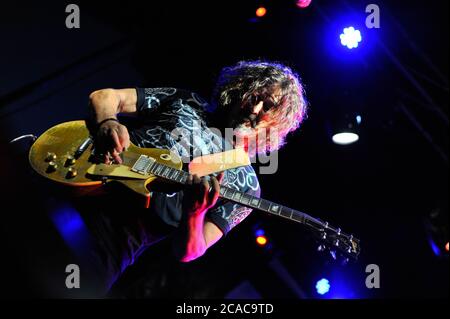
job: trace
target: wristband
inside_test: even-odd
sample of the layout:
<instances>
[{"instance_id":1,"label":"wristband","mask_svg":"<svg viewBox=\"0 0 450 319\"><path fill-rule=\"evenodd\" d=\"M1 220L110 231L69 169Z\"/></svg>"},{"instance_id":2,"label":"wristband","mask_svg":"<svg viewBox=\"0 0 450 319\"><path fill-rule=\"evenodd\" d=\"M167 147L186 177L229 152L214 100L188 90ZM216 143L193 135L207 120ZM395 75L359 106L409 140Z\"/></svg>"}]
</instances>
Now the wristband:
<instances>
[{"instance_id":1,"label":"wristband","mask_svg":"<svg viewBox=\"0 0 450 319\"><path fill-rule=\"evenodd\" d=\"M103 120L97 124L97 128L100 128L101 125L108 121L115 121L119 123L120 123L118 119L114 118L108 118Z\"/></svg>"}]
</instances>

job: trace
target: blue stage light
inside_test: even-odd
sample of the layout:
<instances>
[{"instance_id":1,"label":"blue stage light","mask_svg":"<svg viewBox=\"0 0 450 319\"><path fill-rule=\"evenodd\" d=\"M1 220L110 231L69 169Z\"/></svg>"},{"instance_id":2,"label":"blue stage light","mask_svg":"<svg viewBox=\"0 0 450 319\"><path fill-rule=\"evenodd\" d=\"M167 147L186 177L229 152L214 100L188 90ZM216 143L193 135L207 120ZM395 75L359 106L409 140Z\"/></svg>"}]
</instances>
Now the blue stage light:
<instances>
[{"instance_id":1,"label":"blue stage light","mask_svg":"<svg viewBox=\"0 0 450 319\"><path fill-rule=\"evenodd\" d=\"M265 233L263 229L257 229L255 232L255 236L257 237L259 236L263 236Z\"/></svg>"},{"instance_id":2,"label":"blue stage light","mask_svg":"<svg viewBox=\"0 0 450 319\"><path fill-rule=\"evenodd\" d=\"M361 32L353 27L348 27L343 30L343 32L340 36L341 44L346 47L350 49L357 48L359 44L362 40Z\"/></svg>"},{"instance_id":3,"label":"blue stage light","mask_svg":"<svg viewBox=\"0 0 450 319\"><path fill-rule=\"evenodd\" d=\"M330 291L331 286L328 280L324 278L320 280L316 283L316 290L318 294L323 295L324 295Z\"/></svg>"}]
</instances>

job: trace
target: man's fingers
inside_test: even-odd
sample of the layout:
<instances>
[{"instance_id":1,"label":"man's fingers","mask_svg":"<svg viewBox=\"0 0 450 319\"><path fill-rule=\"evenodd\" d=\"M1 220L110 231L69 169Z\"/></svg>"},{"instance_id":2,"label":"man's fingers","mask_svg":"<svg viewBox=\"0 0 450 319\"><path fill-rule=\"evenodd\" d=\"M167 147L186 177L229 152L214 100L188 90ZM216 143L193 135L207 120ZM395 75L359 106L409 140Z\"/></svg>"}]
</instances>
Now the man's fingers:
<instances>
[{"instance_id":1,"label":"man's fingers","mask_svg":"<svg viewBox=\"0 0 450 319\"><path fill-rule=\"evenodd\" d=\"M218 199L220 194L220 184L216 177L211 177L211 189L209 192L209 201L208 206L210 207L214 206Z\"/></svg>"},{"instance_id":2,"label":"man's fingers","mask_svg":"<svg viewBox=\"0 0 450 319\"><path fill-rule=\"evenodd\" d=\"M128 131L125 126L120 126L119 129L119 135L118 133L120 143L122 147L121 151L123 151L128 148L130 144L130 140Z\"/></svg>"},{"instance_id":3,"label":"man's fingers","mask_svg":"<svg viewBox=\"0 0 450 319\"><path fill-rule=\"evenodd\" d=\"M120 152L119 152L115 149L114 149L108 153L112 154L109 156L113 158L112 159L116 162L121 164L122 163L122 159L120 157Z\"/></svg>"},{"instance_id":4,"label":"man's fingers","mask_svg":"<svg viewBox=\"0 0 450 319\"><path fill-rule=\"evenodd\" d=\"M207 204L208 202L209 192L209 188L210 186L208 180L204 177L202 177L201 180L200 188L199 190L202 196L200 197L202 198L204 203Z\"/></svg>"},{"instance_id":5,"label":"man's fingers","mask_svg":"<svg viewBox=\"0 0 450 319\"><path fill-rule=\"evenodd\" d=\"M186 183L188 185L192 185L193 183L193 177L190 173L187 178Z\"/></svg>"},{"instance_id":6,"label":"man's fingers","mask_svg":"<svg viewBox=\"0 0 450 319\"><path fill-rule=\"evenodd\" d=\"M215 192L219 192L220 190L220 183L218 179L216 177L212 176L211 179L212 188Z\"/></svg>"},{"instance_id":7,"label":"man's fingers","mask_svg":"<svg viewBox=\"0 0 450 319\"><path fill-rule=\"evenodd\" d=\"M109 164L110 163L109 156L109 151L107 154L103 154L103 161L105 164Z\"/></svg>"},{"instance_id":8,"label":"man's fingers","mask_svg":"<svg viewBox=\"0 0 450 319\"><path fill-rule=\"evenodd\" d=\"M216 177L219 183L220 184L221 184L224 176L224 172L220 172L217 176L218 177Z\"/></svg>"},{"instance_id":9,"label":"man's fingers","mask_svg":"<svg viewBox=\"0 0 450 319\"><path fill-rule=\"evenodd\" d=\"M115 152L114 152L112 156L114 161L117 163L121 164L122 162L122 160L119 153Z\"/></svg>"},{"instance_id":10,"label":"man's fingers","mask_svg":"<svg viewBox=\"0 0 450 319\"><path fill-rule=\"evenodd\" d=\"M113 140L113 148L118 151L121 151L123 148L122 144L120 142L119 137L116 130L113 129L111 132L111 136Z\"/></svg>"},{"instance_id":11,"label":"man's fingers","mask_svg":"<svg viewBox=\"0 0 450 319\"><path fill-rule=\"evenodd\" d=\"M199 176L196 174L194 174L193 177L193 183L196 184L200 184L201 180Z\"/></svg>"}]
</instances>

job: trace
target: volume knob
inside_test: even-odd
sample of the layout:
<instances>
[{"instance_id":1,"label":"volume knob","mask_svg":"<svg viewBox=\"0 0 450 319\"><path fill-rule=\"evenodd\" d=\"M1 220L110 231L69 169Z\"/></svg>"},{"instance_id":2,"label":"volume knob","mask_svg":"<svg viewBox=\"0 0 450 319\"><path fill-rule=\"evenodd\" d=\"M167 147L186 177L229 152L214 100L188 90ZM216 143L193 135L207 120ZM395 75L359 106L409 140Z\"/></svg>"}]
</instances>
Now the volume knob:
<instances>
[{"instance_id":1,"label":"volume knob","mask_svg":"<svg viewBox=\"0 0 450 319\"><path fill-rule=\"evenodd\" d=\"M76 160L74 156L70 155L68 157L67 155L66 164L68 166L70 166L75 164Z\"/></svg>"},{"instance_id":2,"label":"volume knob","mask_svg":"<svg viewBox=\"0 0 450 319\"><path fill-rule=\"evenodd\" d=\"M47 172L54 172L58 167L59 166L55 163L57 162L51 161L50 161L48 165Z\"/></svg>"},{"instance_id":3,"label":"volume knob","mask_svg":"<svg viewBox=\"0 0 450 319\"><path fill-rule=\"evenodd\" d=\"M46 157L46 161L49 162L56 160L57 157L55 153L51 152L48 152Z\"/></svg>"},{"instance_id":4,"label":"volume knob","mask_svg":"<svg viewBox=\"0 0 450 319\"><path fill-rule=\"evenodd\" d=\"M76 169L71 167L70 169L69 167L67 174L67 178L75 178L73 177L77 176L77 171Z\"/></svg>"}]
</instances>

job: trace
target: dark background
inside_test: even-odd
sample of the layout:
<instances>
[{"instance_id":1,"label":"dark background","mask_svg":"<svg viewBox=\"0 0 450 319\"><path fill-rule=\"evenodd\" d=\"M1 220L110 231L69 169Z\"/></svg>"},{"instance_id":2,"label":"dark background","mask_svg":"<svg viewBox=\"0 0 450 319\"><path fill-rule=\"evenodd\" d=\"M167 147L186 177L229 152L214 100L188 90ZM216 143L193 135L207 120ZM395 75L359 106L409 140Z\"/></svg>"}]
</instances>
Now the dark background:
<instances>
[{"instance_id":1,"label":"dark background","mask_svg":"<svg viewBox=\"0 0 450 319\"><path fill-rule=\"evenodd\" d=\"M381 29L368 29L364 26L366 1L313 1L309 8L302 10L295 6L295 1L163 1L123 1L77 1L81 11L81 29L67 29L65 8L71 2L59 1L20 2L1 4L0 103L2 202L1 234L4 251L1 263L4 285L2 297L46 297L50 279L64 283L64 270L56 260L71 260L71 255L49 218L42 197L48 195L31 173L26 160L27 141L8 144L11 139L24 134L38 135L57 123L86 117L89 92L103 88L175 86L193 90L209 98L220 69L244 59L267 59L286 63L299 73L304 83L310 107L307 119L279 153L279 167L276 174L260 176L263 197L311 214L354 233L361 239L363 251L358 262L343 266L316 252L316 246L303 227L255 212L199 260L188 264L177 264L168 255L169 246L165 241L147 251L113 288L113 295L125 298L159 297L228 298L319 298L314 287L317 280L328 277L332 287L326 298L425 298L448 297L448 253L443 250L448 236L448 1L376 1L381 10ZM332 144L330 134L333 123L347 114L361 114L360 142L347 146ZM364 39L357 50L341 47L338 37L343 28L352 24L361 30ZM364 285L367 264L378 264L381 272L381 289L369 290ZM255 244L254 229L263 226L272 249L262 249ZM260 5L265 5L269 12L264 18L254 21L254 11Z\"/></svg>"}]
</instances>

